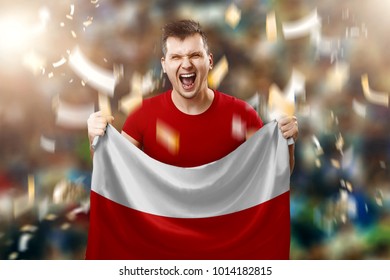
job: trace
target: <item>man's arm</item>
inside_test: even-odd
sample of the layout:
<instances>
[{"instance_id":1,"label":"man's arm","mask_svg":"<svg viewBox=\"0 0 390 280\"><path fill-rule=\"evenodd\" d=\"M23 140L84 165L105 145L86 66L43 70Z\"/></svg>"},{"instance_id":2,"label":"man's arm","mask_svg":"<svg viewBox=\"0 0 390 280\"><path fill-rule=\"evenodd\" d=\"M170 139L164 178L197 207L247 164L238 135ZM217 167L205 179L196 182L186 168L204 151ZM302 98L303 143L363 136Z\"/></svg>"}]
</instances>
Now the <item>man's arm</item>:
<instances>
[{"instance_id":1,"label":"man's arm","mask_svg":"<svg viewBox=\"0 0 390 280\"><path fill-rule=\"evenodd\" d=\"M298 126L297 118L294 116L286 116L288 117L283 117L278 120L278 125L282 133L283 137L287 139L291 138L294 142L294 143L290 144L289 145L289 155L290 173L292 173L295 163L294 150L295 152L295 142L297 140L299 131Z\"/></svg>"}]
</instances>

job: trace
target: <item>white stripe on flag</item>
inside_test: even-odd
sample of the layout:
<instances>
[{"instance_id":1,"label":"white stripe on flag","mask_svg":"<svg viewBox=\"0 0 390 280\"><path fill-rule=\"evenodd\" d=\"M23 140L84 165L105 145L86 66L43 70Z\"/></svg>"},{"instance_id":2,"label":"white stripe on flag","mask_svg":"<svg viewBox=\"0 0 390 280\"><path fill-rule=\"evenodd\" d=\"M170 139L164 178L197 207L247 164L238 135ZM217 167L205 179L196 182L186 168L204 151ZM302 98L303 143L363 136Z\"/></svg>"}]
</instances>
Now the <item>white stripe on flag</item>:
<instances>
[{"instance_id":1,"label":"white stripe on flag","mask_svg":"<svg viewBox=\"0 0 390 280\"><path fill-rule=\"evenodd\" d=\"M262 128L253 136L229 155L215 162L194 168L181 168L162 163L151 158L133 145L111 126L109 126L105 137L100 137L94 156L92 184L92 190L110 200L130 208L147 213L166 217L187 218L213 217L228 214L247 209L272 199L288 191L290 175L287 142L282 136L275 120Z\"/></svg>"}]
</instances>

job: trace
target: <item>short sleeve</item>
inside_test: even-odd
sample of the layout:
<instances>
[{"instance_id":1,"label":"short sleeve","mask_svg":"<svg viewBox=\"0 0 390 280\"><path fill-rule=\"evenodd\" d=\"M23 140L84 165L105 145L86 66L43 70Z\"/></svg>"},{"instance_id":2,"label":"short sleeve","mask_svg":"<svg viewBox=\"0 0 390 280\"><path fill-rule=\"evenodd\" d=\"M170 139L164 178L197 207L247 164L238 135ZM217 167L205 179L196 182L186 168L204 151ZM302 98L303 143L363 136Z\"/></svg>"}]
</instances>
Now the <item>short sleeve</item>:
<instances>
[{"instance_id":1,"label":"short sleeve","mask_svg":"<svg viewBox=\"0 0 390 280\"><path fill-rule=\"evenodd\" d=\"M122 130L127 134L133 138L140 143L143 143L143 127L145 126L145 122L144 111L143 106L139 106L138 108L129 114L123 126Z\"/></svg>"},{"instance_id":2,"label":"short sleeve","mask_svg":"<svg viewBox=\"0 0 390 280\"><path fill-rule=\"evenodd\" d=\"M260 129L263 125L263 121L262 120L254 108L252 107L248 104L247 103L245 107L246 113L246 118L247 130L256 130Z\"/></svg>"}]
</instances>

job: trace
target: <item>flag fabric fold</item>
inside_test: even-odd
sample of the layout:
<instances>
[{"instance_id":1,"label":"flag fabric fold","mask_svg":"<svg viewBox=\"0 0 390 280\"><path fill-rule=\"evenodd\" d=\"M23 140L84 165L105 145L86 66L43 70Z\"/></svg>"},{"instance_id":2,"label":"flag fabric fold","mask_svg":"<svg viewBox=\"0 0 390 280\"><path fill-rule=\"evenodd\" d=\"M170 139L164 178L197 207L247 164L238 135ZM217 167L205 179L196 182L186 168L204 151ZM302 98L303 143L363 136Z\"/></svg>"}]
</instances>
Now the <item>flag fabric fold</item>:
<instances>
[{"instance_id":1,"label":"flag fabric fold","mask_svg":"<svg viewBox=\"0 0 390 280\"><path fill-rule=\"evenodd\" d=\"M282 136L275 120L262 128L253 136L230 154L220 160L194 168L184 168L168 165L152 159L132 144L110 125L107 128L106 135L100 138L94 155L91 194L90 222L86 259L246 259L288 259L290 244L290 216L289 193L290 174L287 142Z\"/></svg>"}]
</instances>

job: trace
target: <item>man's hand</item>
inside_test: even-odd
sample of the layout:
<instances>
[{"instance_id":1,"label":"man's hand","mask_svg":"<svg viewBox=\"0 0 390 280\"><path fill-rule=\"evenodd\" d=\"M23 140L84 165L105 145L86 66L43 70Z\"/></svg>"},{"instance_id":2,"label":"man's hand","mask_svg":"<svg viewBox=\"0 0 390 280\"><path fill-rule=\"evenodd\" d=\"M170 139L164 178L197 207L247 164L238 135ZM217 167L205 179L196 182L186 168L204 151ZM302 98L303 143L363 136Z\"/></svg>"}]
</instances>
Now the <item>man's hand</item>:
<instances>
[{"instance_id":1,"label":"man's hand","mask_svg":"<svg viewBox=\"0 0 390 280\"><path fill-rule=\"evenodd\" d=\"M114 117L112 116L104 116L102 112L103 111L97 111L99 112L92 113L89 117L87 121L88 127L88 135L90 143L91 144L93 140L96 136L101 136L105 134L106 127L109 122L110 124L114 121Z\"/></svg>"},{"instance_id":2,"label":"man's hand","mask_svg":"<svg viewBox=\"0 0 390 280\"><path fill-rule=\"evenodd\" d=\"M283 117L278 120L278 125L281 131L284 138L289 139L287 138L291 138L295 141L294 142L297 140L299 131L298 126L297 118L294 116L285 116L287 117Z\"/></svg>"}]
</instances>

